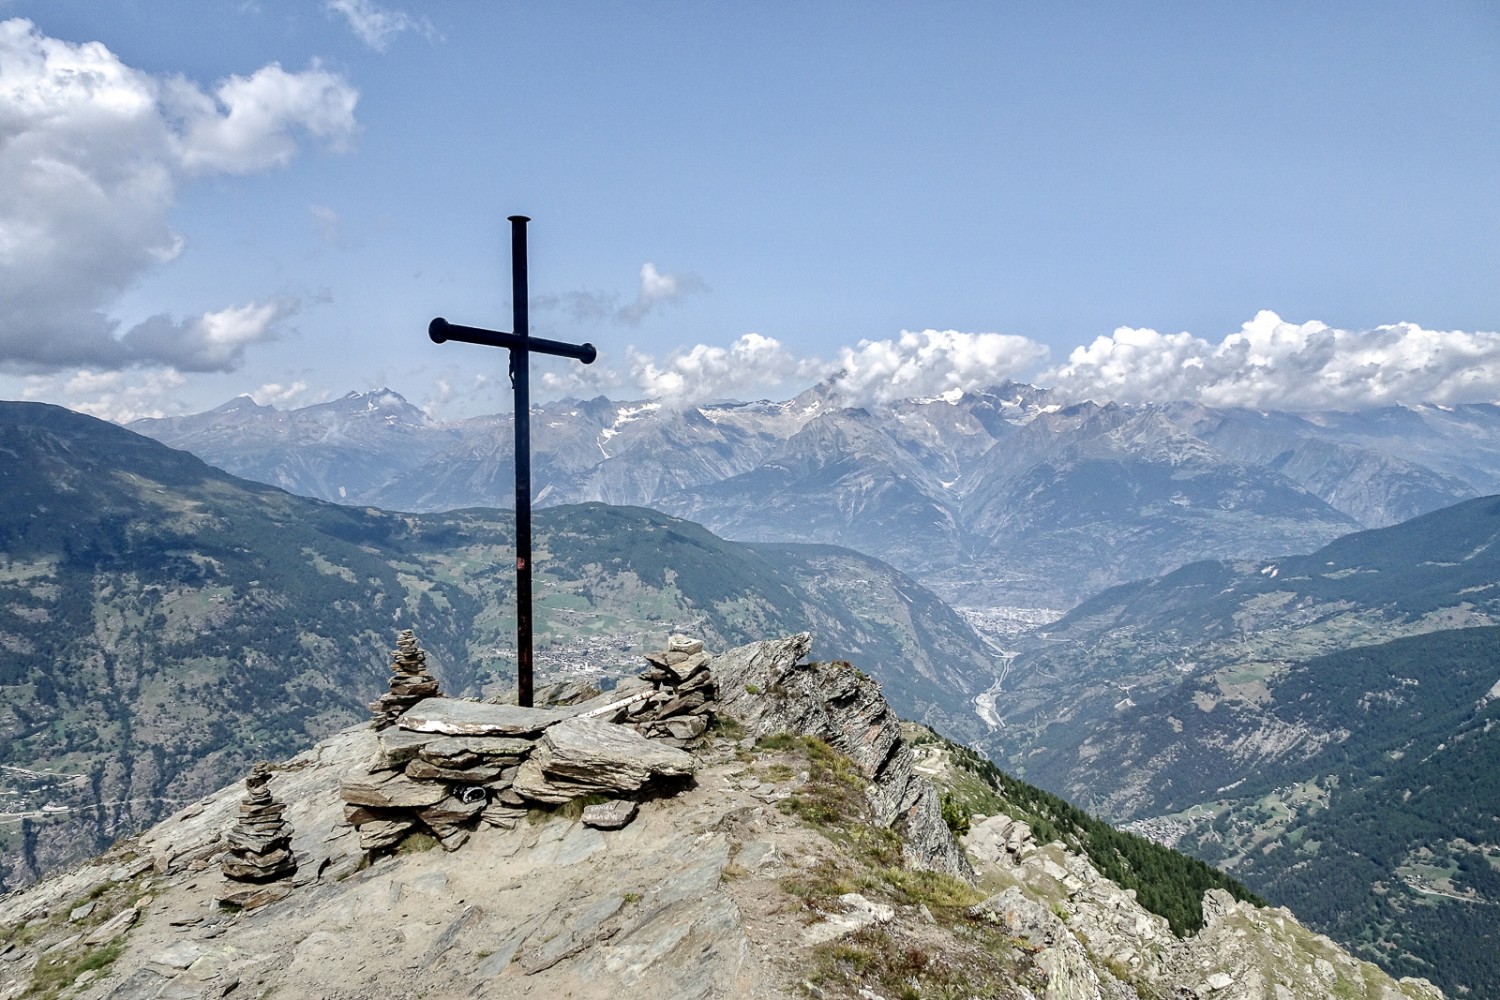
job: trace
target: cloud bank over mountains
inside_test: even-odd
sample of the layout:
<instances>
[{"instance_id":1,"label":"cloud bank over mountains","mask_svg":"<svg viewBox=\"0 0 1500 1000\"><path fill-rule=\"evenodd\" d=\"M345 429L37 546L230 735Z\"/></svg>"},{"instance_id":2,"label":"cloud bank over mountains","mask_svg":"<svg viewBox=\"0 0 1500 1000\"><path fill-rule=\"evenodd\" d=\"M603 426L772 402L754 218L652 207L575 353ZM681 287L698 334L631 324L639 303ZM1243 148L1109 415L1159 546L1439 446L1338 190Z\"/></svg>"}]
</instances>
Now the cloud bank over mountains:
<instances>
[{"instance_id":1,"label":"cloud bank over mountains","mask_svg":"<svg viewBox=\"0 0 1500 1000\"><path fill-rule=\"evenodd\" d=\"M122 333L108 311L135 280L183 252L185 240L171 228L170 215L182 185L213 176L255 173L286 166L309 139L338 151L349 147L357 132L354 110L359 94L340 76L316 65L297 73L273 64L219 82L210 92L181 76L159 77L134 69L99 42L77 44L43 36L29 20L0 21L0 369L12 372L43 372L79 368L111 371L136 366L163 366L186 372L231 371L241 364L246 346L276 337L278 325L296 309L296 302L238 302L193 318L155 316Z\"/></svg>"},{"instance_id":2,"label":"cloud bank over mountains","mask_svg":"<svg viewBox=\"0 0 1500 1000\"><path fill-rule=\"evenodd\" d=\"M1235 406L1297 410L1356 408L1419 402L1450 404L1500 400L1500 333L1427 330L1407 322L1361 331L1335 329L1320 322L1288 323L1271 311L1263 311L1216 344L1187 333L1163 334L1151 329L1122 328L1070 353L1066 362L1039 375L1040 383L1054 386L1070 398L1109 399L1124 402L1187 400L1217 407Z\"/></svg>"},{"instance_id":3,"label":"cloud bank over mountains","mask_svg":"<svg viewBox=\"0 0 1500 1000\"><path fill-rule=\"evenodd\" d=\"M842 348L829 377L835 380L840 393L857 404L886 403L905 398L933 396L954 388L974 389L1025 376L1049 355L1046 346L1021 336L993 333L965 333L953 330L939 331L929 329L920 332L902 331L898 338L875 341L863 340L853 348Z\"/></svg>"},{"instance_id":4,"label":"cloud bank over mountains","mask_svg":"<svg viewBox=\"0 0 1500 1000\"><path fill-rule=\"evenodd\" d=\"M796 355L776 339L751 333L724 347L701 344L659 358L631 349L622 365L604 357L594 368L545 373L542 383L555 394L622 393L684 405L757 395L782 398L819 381L831 381L848 405L877 405L905 398L934 396L954 389L975 390L1013 379L1055 389L1064 400L1137 403L1187 400L1211 406L1293 410L1356 409L1404 402L1449 404L1500 401L1500 333L1429 330L1407 322L1361 331L1337 329L1320 322L1290 323L1270 311L1263 311L1216 343L1186 332L1166 334L1151 329L1122 327L1070 352L1061 364L1051 364L1047 346L1021 335L943 330L903 331L895 338L862 341L829 359Z\"/></svg>"}]
</instances>

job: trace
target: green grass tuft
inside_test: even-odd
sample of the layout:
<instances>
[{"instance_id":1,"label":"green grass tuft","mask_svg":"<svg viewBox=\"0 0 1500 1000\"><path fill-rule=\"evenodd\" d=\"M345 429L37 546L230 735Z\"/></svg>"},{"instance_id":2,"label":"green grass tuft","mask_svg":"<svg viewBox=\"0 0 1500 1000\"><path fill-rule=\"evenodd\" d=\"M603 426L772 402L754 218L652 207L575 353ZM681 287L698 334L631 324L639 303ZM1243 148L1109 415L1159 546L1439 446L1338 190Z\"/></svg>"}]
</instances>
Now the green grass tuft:
<instances>
[{"instance_id":1,"label":"green grass tuft","mask_svg":"<svg viewBox=\"0 0 1500 1000\"><path fill-rule=\"evenodd\" d=\"M438 839L429 833L420 831L409 832L396 846L395 853L399 855L408 855L427 852L440 845Z\"/></svg>"},{"instance_id":2,"label":"green grass tuft","mask_svg":"<svg viewBox=\"0 0 1500 1000\"><path fill-rule=\"evenodd\" d=\"M52 1000L68 987L82 974L91 970L101 970L112 964L123 950L124 940L122 936L100 947L77 950L70 949L41 959L33 971L31 983L21 996L21 1000Z\"/></svg>"}]
</instances>

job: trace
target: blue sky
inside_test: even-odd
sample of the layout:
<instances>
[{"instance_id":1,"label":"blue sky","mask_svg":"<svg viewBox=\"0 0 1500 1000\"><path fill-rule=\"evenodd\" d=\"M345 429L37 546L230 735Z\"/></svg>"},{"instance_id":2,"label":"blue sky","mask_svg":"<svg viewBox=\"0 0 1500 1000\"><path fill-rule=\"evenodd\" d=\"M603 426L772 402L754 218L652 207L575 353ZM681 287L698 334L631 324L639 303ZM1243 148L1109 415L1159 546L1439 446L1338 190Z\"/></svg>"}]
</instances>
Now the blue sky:
<instances>
[{"instance_id":1,"label":"blue sky","mask_svg":"<svg viewBox=\"0 0 1500 1000\"><path fill-rule=\"evenodd\" d=\"M597 344L599 363L537 362L542 392L701 399L790 394L839 369L854 400L929 393L1017 376L1086 396L1305 407L1500 399L1500 6L1492 3L1149 4L1059 3L598 3L0 0L0 396L53 401L113 418L201 410L241 393L292 406L387 384L444 417L507 409L502 352L426 342L428 318L509 328L507 214L530 214L533 333Z\"/></svg>"}]
</instances>

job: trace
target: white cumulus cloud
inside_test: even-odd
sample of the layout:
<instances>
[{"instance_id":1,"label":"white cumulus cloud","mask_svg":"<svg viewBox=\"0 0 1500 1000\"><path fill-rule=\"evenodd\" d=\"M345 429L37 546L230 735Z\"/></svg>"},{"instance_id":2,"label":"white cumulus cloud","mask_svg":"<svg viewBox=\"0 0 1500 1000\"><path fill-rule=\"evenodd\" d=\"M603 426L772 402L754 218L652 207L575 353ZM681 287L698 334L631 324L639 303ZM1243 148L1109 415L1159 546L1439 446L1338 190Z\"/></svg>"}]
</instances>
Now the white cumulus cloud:
<instances>
[{"instance_id":1,"label":"white cumulus cloud","mask_svg":"<svg viewBox=\"0 0 1500 1000\"><path fill-rule=\"evenodd\" d=\"M796 354L775 338L749 332L727 346L701 343L659 355L632 347L605 353L594 366L537 357L534 383L543 394L652 398L676 407L723 399L786 398L816 382L829 382L846 406L876 406L914 397L932 397L954 389L977 390L1014 379L1056 389L1062 398L1133 403L1188 401L1210 406L1292 410L1358 409L1397 403L1500 402L1500 333L1432 330L1407 322L1361 331L1337 329L1320 322L1290 323L1264 310L1217 343L1192 334L1123 327L1071 351L1064 362L1047 367L1048 347L1019 335L938 330L904 331L894 338L867 340L837 350L832 358Z\"/></svg>"},{"instance_id":2,"label":"white cumulus cloud","mask_svg":"<svg viewBox=\"0 0 1500 1000\"><path fill-rule=\"evenodd\" d=\"M1272 311L1264 311L1216 344L1188 333L1163 334L1154 330L1123 327L1071 352L1066 362L1041 376L1069 397L1135 402L1185 400L1211 405L1300 410L1370 407L1401 402L1455 403L1500 400L1500 333L1427 330L1412 323L1399 323L1362 331L1338 330L1320 322L1288 323Z\"/></svg>"},{"instance_id":3,"label":"white cumulus cloud","mask_svg":"<svg viewBox=\"0 0 1500 1000\"><path fill-rule=\"evenodd\" d=\"M299 379L288 383L265 383L251 393L252 398L259 404L282 407L299 405L308 394L310 387L307 382Z\"/></svg>"},{"instance_id":4,"label":"white cumulus cloud","mask_svg":"<svg viewBox=\"0 0 1500 1000\"><path fill-rule=\"evenodd\" d=\"M183 78L173 78L163 89L166 105L179 127L173 136L173 148L180 166L191 173L249 173L286 165L298 151L298 132L321 140L335 150L347 149L356 131L354 110L359 94L339 76L316 65L300 73L289 73L273 63L246 77L233 76L219 84L211 97Z\"/></svg>"},{"instance_id":5,"label":"white cumulus cloud","mask_svg":"<svg viewBox=\"0 0 1500 1000\"><path fill-rule=\"evenodd\" d=\"M748 332L726 348L701 344L671 354L661 361L632 350L628 355L632 381L647 397L666 399L683 404L738 397L743 394L814 377L825 366L819 360L797 358L776 339Z\"/></svg>"},{"instance_id":6,"label":"white cumulus cloud","mask_svg":"<svg viewBox=\"0 0 1500 1000\"><path fill-rule=\"evenodd\" d=\"M272 301L250 303L210 312L186 322L179 322L163 315L153 317L138 325L123 337L121 343L135 359L170 366L180 371L195 372L231 371L239 367L247 346L275 339L278 323L295 310L293 303Z\"/></svg>"},{"instance_id":7,"label":"white cumulus cloud","mask_svg":"<svg viewBox=\"0 0 1500 1000\"><path fill-rule=\"evenodd\" d=\"M44 36L25 18L0 21L0 368L16 371L54 371L66 368L113 369L133 365L182 363L189 370L229 370L240 363L245 345L264 339L268 325L257 326L257 317L287 311L284 305L251 304L183 320L154 318L122 336L106 310L137 277L182 252L183 240L169 225L179 186L204 175L266 170L288 163L305 135L336 149L346 148L357 130L353 113L358 93L339 76L316 66L296 74L275 65L223 81L210 94L182 77L159 78L128 66L98 42L77 44Z\"/></svg>"},{"instance_id":8,"label":"white cumulus cloud","mask_svg":"<svg viewBox=\"0 0 1500 1000\"><path fill-rule=\"evenodd\" d=\"M861 341L854 347L841 348L832 374L840 394L851 404L886 403L903 398L930 396L955 388L967 390L989 386L1024 375L1047 357L1047 347L1024 336L987 332L976 333L931 330L904 331L895 339Z\"/></svg>"},{"instance_id":9,"label":"white cumulus cloud","mask_svg":"<svg viewBox=\"0 0 1500 1000\"><path fill-rule=\"evenodd\" d=\"M895 339L861 341L856 347L841 349L835 359L796 354L775 338L747 332L728 346L697 344L660 357L627 347L622 366L608 358L588 368L575 365L542 374L540 382L546 392L572 394L630 392L678 406L715 400L795 394L814 382L832 381L848 405L877 404L914 396L933 395L954 388L975 389L1020 376L1047 356L1045 347L1027 338L1005 334L926 330L918 332L904 331Z\"/></svg>"},{"instance_id":10,"label":"white cumulus cloud","mask_svg":"<svg viewBox=\"0 0 1500 1000\"><path fill-rule=\"evenodd\" d=\"M591 397L602 394L616 397L621 390L632 395L638 390L630 376L605 361L586 366L570 360L534 357L533 386L540 386L540 391L549 396Z\"/></svg>"}]
</instances>

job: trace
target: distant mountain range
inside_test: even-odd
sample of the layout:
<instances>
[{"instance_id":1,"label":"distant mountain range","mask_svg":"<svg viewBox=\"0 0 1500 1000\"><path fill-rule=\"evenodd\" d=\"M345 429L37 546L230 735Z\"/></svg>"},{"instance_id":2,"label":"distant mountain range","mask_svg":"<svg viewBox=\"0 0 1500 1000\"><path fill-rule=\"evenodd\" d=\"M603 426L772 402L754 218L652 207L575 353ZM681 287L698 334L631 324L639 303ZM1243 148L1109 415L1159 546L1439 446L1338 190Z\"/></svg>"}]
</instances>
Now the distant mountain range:
<instances>
[{"instance_id":1,"label":"distant mountain range","mask_svg":"<svg viewBox=\"0 0 1500 1000\"><path fill-rule=\"evenodd\" d=\"M1359 528L1385 526L1500 487L1500 406L1396 407L1352 413L1289 414L1179 404L1061 404L1048 390L1007 382L992 388L864 408L846 406L834 385L821 385L785 402L726 403L682 408L641 401L569 400L539 405L532 414L534 492L539 505L594 501L651 507L691 519L736 540L835 543L890 561L959 605L1051 607L1062 610L1114 584L1155 575L1202 558L1255 558L1312 548ZM247 478L326 500L426 512L513 503L510 415L437 422L387 388L296 410L257 406L247 396L194 416L137 421L131 428Z\"/></svg>"},{"instance_id":2,"label":"distant mountain range","mask_svg":"<svg viewBox=\"0 0 1500 1000\"><path fill-rule=\"evenodd\" d=\"M488 509L408 516L326 503L237 478L138 434L61 408L34 403L0 403L0 453L7 466L0 525L0 873L8 888L151 822L243 771L256 757L280 757L368 714L367 703L386 690L390 647L399 628L414 628L447 694L503 695L514 690L513 518ZM815 656L856 659L900 703L902 714L972 737L982 728L968 705L994 669L990 650L956 614L924 588L877 560L835 547L751 546L726 542L693 523L645 509L589 504L545 509L536 522L537 683L565 680L602 684L642 668L641 651L660 648L672 630L690 631L717 649L769 635L816 632Z\"/></svg>"}]
</instances>

